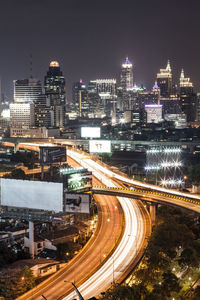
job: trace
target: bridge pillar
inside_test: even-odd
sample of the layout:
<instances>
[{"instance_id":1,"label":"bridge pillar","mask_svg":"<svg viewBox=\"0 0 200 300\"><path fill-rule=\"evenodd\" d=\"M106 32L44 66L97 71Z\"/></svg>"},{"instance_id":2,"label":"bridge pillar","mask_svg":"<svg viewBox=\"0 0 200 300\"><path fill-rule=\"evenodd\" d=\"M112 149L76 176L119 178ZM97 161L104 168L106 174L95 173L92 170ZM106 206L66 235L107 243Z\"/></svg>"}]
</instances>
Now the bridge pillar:
<instances>
[{"instance_id":1,"label":"bridge pillar","mask_svg":"<svg viewBox=\"0 0 200 300\"><path fill-rule=\"evenodd\" d=\"M152 225L156 224L155 223L156 217L156 204L152 203L151 202L150 209L150 214Z\"/></svg>"},{"instance_id":2,"label":"bridge pillar","mask_svg":"<svg viewBox=\"0 0 200 300\"><path fill-rule=\"evenodd\" d=\"M30 221L29 222L29 252L31 256L31 258L34 258L34 222Z\"/></svg>"}]
</instances>

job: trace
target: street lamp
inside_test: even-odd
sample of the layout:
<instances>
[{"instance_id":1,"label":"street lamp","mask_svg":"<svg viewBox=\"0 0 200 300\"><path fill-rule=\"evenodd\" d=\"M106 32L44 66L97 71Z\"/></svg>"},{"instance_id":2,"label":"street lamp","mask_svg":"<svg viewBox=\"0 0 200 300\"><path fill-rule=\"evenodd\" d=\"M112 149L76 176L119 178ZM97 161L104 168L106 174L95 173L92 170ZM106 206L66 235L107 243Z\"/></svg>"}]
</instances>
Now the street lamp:
<instances>
[{"instance_id":1,"label":"street lamp","mask_svg":"<svg viewBox=\"0 0 200 300\"><path fill-rule=\"evenodd\" d=\"M78 289L74 283L66 280L63 281L66 282L71 283L75 290L77 295L78 295L79 300L84 300L84 299Z\"/></svg>"}]
</instances>

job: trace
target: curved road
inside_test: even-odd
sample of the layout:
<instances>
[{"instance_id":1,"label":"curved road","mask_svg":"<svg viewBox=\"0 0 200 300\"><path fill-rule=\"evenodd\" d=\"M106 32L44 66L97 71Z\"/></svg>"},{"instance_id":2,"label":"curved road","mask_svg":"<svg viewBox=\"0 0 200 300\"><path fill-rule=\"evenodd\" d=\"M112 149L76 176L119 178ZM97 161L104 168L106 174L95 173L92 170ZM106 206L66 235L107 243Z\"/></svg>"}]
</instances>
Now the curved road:
<instances>
[{"instance_id":1,"label":"curved road","mask_svg":"<svg viewBox=\"0 0 200 300\"><path fill-rule=\"evenodd\" d=\"M107 257L103 255L110 253L119 239L123 226L123 214L120 206L115 196L111 198L106 196L99 195L94 197L99 207L99 215L98 227L94 235L80 253L71 261L67 265L67 266L58 273L53 276L46 282L17 299L31 300L42 299L41 295L43 294L48 300L62 299L64 295L72 289L71 283L65 283L64 280L75 282L78 286L86 279L86 276L92 275ZM99 181L95 180L93 184L99 184Z\"/></svg>"},{"instance_id":2,"label":"curved road","mask_svg":"<svg viewBox=\"0 0 200 300\"><path fill-rule=\"evenodd\" d=\"M150 234L150 230L151 226L149 216L146 210L142 204L136 201L122 197L118 197L119 201L123 209L125 217L125 227L123 236L116 249L112 255L98 271L93 274L90 278L79 287L79 290L86 299L93 296L98 296L102 290L105 291L110 286L113 281L121 281L132 269L142 255L142 251L147 242L146 236ZM91 168L86 162L81 154L68 151L68 155L72 157L80 164L85 167L90 168L94 175L98 178L105 184L115 187L120 186L114 180L110 180L107 175L99 171L99 168ZM73 299L73 293L64 298L65 300L69 300Z\"/></svg>"}]
</instances>

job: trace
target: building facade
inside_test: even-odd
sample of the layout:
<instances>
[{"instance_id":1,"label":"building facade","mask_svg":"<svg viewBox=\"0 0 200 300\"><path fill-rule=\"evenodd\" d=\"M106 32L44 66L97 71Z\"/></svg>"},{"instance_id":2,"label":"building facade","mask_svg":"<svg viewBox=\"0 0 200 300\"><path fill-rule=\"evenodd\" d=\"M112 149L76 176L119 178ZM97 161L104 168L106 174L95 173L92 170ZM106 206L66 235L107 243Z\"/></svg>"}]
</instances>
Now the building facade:
<instances>
[{"instance_id":1,"label":"building facade","mask_svg":"<svg viewBox=\"0 0 200 300\"><path fill-rule=\"evenodd\" d=\"M196 121L197 117L197 97L193 90L193 85L189 78L185 78L184 74L184 70L182 69L180 77L180 93L181 109L184 114L186 114L187 118L187 122L192 122Z\"/></svg>"},{"instance_id":2,"label":"building facade","mask_svg":"<svg viewBox=\"0 0 200 300\"><path fill-rule=\"evenodd\" d=\"M49 70L47 71L47 75L45 76L44 81L45 93L48 99L48 106L50 106L50 109L53 113L52 126L55 127L64 127L65 123L65 118L66 98L65 79L63 75L58 62L56 61L52 61L49 66Z\"/></svg>"},{"instance_id":3,"label":"building facade","mask_svg":"<svg viewBox=\"0 0 200 300\"><path fill-rule=\"evenodd\" d=\"M168 61L167 65L165 69L160 69L160 71L161 72L157 73L157 82L158 86L160 89L160 96L165 98L170 96L172 92L172 75L171 68L169 60Z\"/></svg>"}]
</instances>

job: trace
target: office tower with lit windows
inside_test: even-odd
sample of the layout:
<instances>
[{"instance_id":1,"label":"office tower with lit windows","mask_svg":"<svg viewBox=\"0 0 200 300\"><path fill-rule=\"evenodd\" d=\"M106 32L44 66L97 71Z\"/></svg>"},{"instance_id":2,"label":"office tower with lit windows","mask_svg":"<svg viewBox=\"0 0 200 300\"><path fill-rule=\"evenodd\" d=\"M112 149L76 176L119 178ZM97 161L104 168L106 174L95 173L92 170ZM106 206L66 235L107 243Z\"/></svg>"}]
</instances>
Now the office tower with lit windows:
<instances>
[{"instance_id":1,"label":"office tower with lit windows","mask_svg":"<svg viewBox=\"0 0 200 300\"><path fill-rule=\"evenodd\" d=\"M73 84L72 91L72 95L73 103L76 109L77 113L80 117L87 117L90 111L90 107L88 99L88 92L86 86L83 82L81 78L80 81Z\"/></svg>"},{"instance_id":2,"label":"office tower with lit windows","mask_svg":"<svg viewBox=\"0 0 200 300\"><path fill-rule=\"evenodd\" d=\"M11 136L13 136L13 132L14 130L16 136L23 136L23 134L24 130L28 129L33 126L35 125L35 110L34 103L32 102L26 102L22 103L16 102L18 103L11 103L10 106L10 120Z\"/></svg>"},{"instance_id":3,"label":"office tower with lit windows","mask_svg":"<svg viewBox=\"0 0 200 300\"><path fill-rule=\"evenodd\" d=\"M47 71L47 75L45 76L44 81L45 93L48 99L48 103L50 107L50 109L53 111L53 115L52 126L57 127L64 127L65 123L65 116L66 96L65 83L65 79L63 75L58 62L56 61L52 61L49 66L49 70Z\"/></svg>"},{"instance_id":4,"label":"office tower with lit windows","mask_svg":"<svg viewBox=\"0 0 200 300\"><path fill-rule=\"evenodd\" d=\"M196 107L197 109L197 99L196 95L193 90L193 85L189 78L185 78L184 74L184 70L182 69L180 77L180 94L181 108L183 113L186 114L187 118L187 122L193 122L196 120L197 116Z\"/></svg>"},{"instance_id":5,"label":"office tower with lit windows","mask_svg":"<svg viewBox=\"0 0 200 300\"><path fill-rule=\"evenodd\" d=\"M90 98L92 94L95 95L95 94L98 95L100 102L100 106L104 105L103 106L104 108L104 112L107 116L111 116L116 110L117 91L116 90L116 79L98 79L94 80L91 80L88 85L88 93Z\"/></svg>"},{"instance_id":6,"label":"office tower with lit windows","mask_svg":"<svg viewBox=\"0 0 200 300\"><path fill-rule=\"evenodd\" d=\"M199 123L200 121L200 93L197 93L197 113L196 118Z\"/></svg>"},{"instance_id":7,"label":"office tower with lit windows","mask_svg":"<svg viewBox=\"0 0 200 300\"><path fill-rule=\"evenodd\" d=\"M142 110L143 108L144 110L145 105L155 105L160 104L160 90L157 84L157 82L156 81L151 91L139 91L138 94L137 101L138 105L138 109Z\"/></svg>"},{"instance_id":8,"label":"office tower with lit windows","mask_svg":"<svg viewBox=\"0 0 200 300\"><path fill-rule=\"evenodd\" d=\"M157 75L157 82L158 86L160 89L160 96L165 98L170 96L172 92L172 75L171 68L169 60L168 61L167 65L165 69L160 69L160 71Z\"/></svg>"},{"instance_id":9,"label":"office tower with lit windows","mask_svg":"<svg viewBox=\"0 0 200 300\"><path fill-rule=\"evenodd\" d=\"M35 103L36 99L37 101L38 95L42 95L42 86L40 80L36 79L37 78L29 77L31 78L20 80L15 80L14 83L14 102L17 103L28 103L30 102Z\"/></svg>"},{"instance_id":10,"label":"office tower with lit windows","mask_svg":"<svg viewBox=\"0 0 200 300\"><path fill-rule=\"evenodd\" d=\"M48 100L46 95L44 94L42 94L38 96L34 106L35 106L35 126L38 127L47 127L45 128L51 127L52 123L53 115L53 111L50 110L50 106L48 106Z\"/></svg>"},{"instance_id":11,"label":"office tower with lit windows","mask_svg":"<svg viewBox=\"0 0 200 300\"><path fill-rule=\"evenodd\" d=\"M20 80L14 80L14 102L15 106L10 105L12 110L11 117L11 127L16 126L20 128L28 127L33 126L42 127L40 126L50 127L51 125L50 107L48 107L47 98L44 93L41 82L37 78L29 77L31 78ZM24 122L23 117L24 112L27 120L28 110L32 116L33 107L34 107L35 121L33 122ZM20 120L20 108L21 112L22 118L21 117L22 123ZM28 104L25 106L22 104Z\"/></svg>"},{"instance_id":12,"label":"office tower with lit windows","mask_svg":"<svg viewBox=\"0 0 200 300\"><path fill-rule=\"evenodd\" d=\"M122 111L131 110L133 109L130 106L132 96L133 82L133 66L129 59L128 60L128 56L123 63L121 67L120 82L120 89L118 95L119 98L120 96L120 106Z\"/></svg>"}]
</instances>

